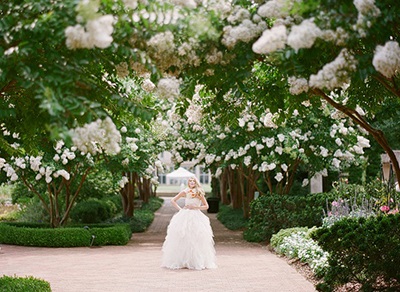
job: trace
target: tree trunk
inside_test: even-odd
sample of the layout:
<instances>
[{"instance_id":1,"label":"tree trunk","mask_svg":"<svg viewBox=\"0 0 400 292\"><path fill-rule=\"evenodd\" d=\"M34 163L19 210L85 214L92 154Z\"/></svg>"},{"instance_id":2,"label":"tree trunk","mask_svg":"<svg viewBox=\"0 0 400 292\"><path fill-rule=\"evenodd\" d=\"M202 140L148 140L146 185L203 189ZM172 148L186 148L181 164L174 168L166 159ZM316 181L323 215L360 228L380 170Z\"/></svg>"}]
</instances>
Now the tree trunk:
<instances>
[{"instance_id":1,"label":"tree trunk","mask_svg":"<svg viewBox=\"0 0 400 292\"><path fill-rule=\"evenodd\" d=\"M151 195L151 179L145 178L142 177L141 179L142 181L141 188L139 189L141 193L140 195L141 199L144 203L148 203ZM139 179L140 181L140 178Z\"/></svg>"},{"instance_id":2,"label":"tree trunk","mask_svg":"<svg viewBox=\"0 0 400 292\"><path fill-rule=\"evenodd\" d=\"M301 162L301 159L296 159L294 164L291 166L289 178L287 180L286 185L283 191L283 194L289 194L290 191L292 186L293 186L295 175L298 167Z\"/></svg>"},{"instance_id":3,"label":"tree trunk","mask_svg":"<svg viewBox=\"0 0 400 292\"><path fill-rule=\"evenodd\" d=\"M228 187L228 182L227 184L228 176L228 171L225 169L224 169L220 177L220 189L221 199L221 203L225 205L229 205L231 202L231 201L228 197L227 189Z\"/></svg>"},{"instance_id":4,"label":"tree trunk","mask_svg":"<svg viewBox=\"0 0 400 292\"><path fill-rule=\"evenodd\" d=\"M135 182L134 175L130 172L122 174L129 178L128 179L128 183L121 189L120 194L121 192L122 205L124 214L127 218L131 218L133 217L134 209L135 186Z\"/></svg>"},{"instance_id":5,"label":"tree trunk","mask_svg":"<svg viewBox=\"0 0 400 292\"><path fill-rule=\"evenodd\" d=\"M250 217L250 204L254 199L254 194L257 189L257 185L256 184L259 177L259 173L252 169L252 166L250 166L245 168L241 168L241 177L240 181L244 182L243 183L242 192L242 197L243 215L246 219Z\"/></svg>"},{"instance_id":6,"label":"tree trunk","mask_svg":"<svg viewBox=\"0 0 400 292\"><path fill-rule=\"evenodd\" d=\"M228 174L228 181L231 198L232 208L234 209L238 209L242 207L242 197L240 191L240 186L238 183L238 175L237 171L227 168Z\"/></svg>"}]
</instances>

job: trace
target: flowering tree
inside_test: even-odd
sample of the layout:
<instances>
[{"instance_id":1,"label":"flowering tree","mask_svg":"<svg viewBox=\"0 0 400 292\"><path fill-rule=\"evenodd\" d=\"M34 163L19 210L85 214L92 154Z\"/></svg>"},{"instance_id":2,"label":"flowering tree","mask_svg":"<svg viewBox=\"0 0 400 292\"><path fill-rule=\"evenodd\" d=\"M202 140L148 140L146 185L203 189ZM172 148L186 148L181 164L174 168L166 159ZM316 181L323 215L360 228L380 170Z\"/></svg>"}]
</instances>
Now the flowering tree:
<instances>
[{"instance_id":1,"label":"flowering tree","mask_svg":"<svg viewBox=\"0 0 400 292\"><path fill-rule=\"evenodd\" d=\"M155 175L159 172L163 172L163 166L159 160L157 160L157 155L163 148L154 129L145 129L137 125L130 124L129 129L125 125L120 129L124 136L120 153L110 159L107 166L117 177L122 176L118 182L122 199L122 203L124 215L129 218L133 216L135 202L135 198L138 197L143 201L147 203L150 197L154 195L155 191L152 186L158 186L158 177Z\"/></svg>"},{"instance_id":2,"label":"flowering tree","mask_svg":"<svg viewBox=\"0 0 400 292\"><path fill-rule=\"evenodd\" d=\"M400 170L392 151L381 131L372 127L367 120L387 98L399 96L397 89L399 56L397 15L399 7L391 0L367 1L311 1L273 0L262 3L252 1L196 0L189 1L93 0L73 2L42 0L38 2L0 3L3 17L1 35L0 66L1 120L10 131L19 134L24 148L34 151L41 139L31 139L46 134L54 140L64 136L68 129L88 123L95 119L109 115L118 120L121 112L132 112L145 119L154 114L150 95L136 95L137 89L125 76L140 78L143 89L162 99L183 104L181 116L190 108L183 98L193 97L197 84L204 84L212 93L210 103L215 104L218 112L230 104L240 104L248 88L243 81L253 74L254 62L260 61L278 68L276 82L268 85L270 93L267 98L278 98L279 88L289 84L291 94L298 96L275 106L261 108L275 114L280 107L288 114L293 114L295 108L302 117L304 102L308 102L316 109L329 104L346 115L372 135L389 155L400 180ZM10 157L16 152L7 138L0 138L0 149ZM254 109L257 103L253 101L249 106ZM33 108L39 117L31 115ZM261 100L266 97L254 95Z\"/></svg>"},{"instance_id":3,"label":"flowering tree","mask_svg":"<svg viewBox=\"0 0 400 292\"><path fill-rule=\"evenodd\" d=\"M231 201L234 208L244 207L246 217L249 204L256 190L262 192L257 184L259 177L264 180L270 193L289 193L300 165L307 165L311 175L319 171L327 176L328 170L342 170L352 164L360 163L364 158L364 148L369 148L369 142L357 128L352 121L340 114L328 104L323 104L318 108L313 107L310 102L305 102L300 110L288 106L286 110L278 110L275 103L286 104L293 98L284 86L280 87L279 92L274 92L275 98L259 99L267 93L258 85L267 79L272 83L277 82L281 76L269 68L269 72L262 63L254 67L252 78L243 82L247 92L241 95L239 100L231 94L223 96L224 110L219 112L213 101L215 97L205 86L197 86L191 100L177 104L169 111L170 135L173 139L173 153L177 163L193 158L199 163L204 163L220 180L222 188L222 201L228 204L226 190L229 189ZM308 179L302 183L308 185Z\"/></svg>"},{"instance_id":4,"label":"flowering tree","mask_svg":"<svg viewBox=\"0 0 400 292\"><path fill-rule=\"evenodd\" d=\"M399 28L394 17L398 12L398 6L392 1L366 1L362 0L348 1L316 1L306 4L294 1L271 0L258 7L257 14L264 18L275 20L273 26L263 32L262 36L253 44L253 51L266 57L265 62L271 62L285 72L293 94L298 95L301 100L306 98L318 103L322 99L351 118L355 123L366 130L388 154L394 167L398 181L400 177L400 170L395 156L382 131L372 127L369 120L388 98L399 100L400 94L397 89L400 52L398 41Z\"/></svg>"},{"instance_id":5,"label":"flowering tree","mask_svg":"<svg viewBox=\"0 0 400 292\"><path fill-rule=\"evenodd\" d=\"M61 192L74 192L68 196L65 218L59 217L64 209L56 211L54 206L48 206L47 210L53 214L52 225L64 224L81 186L76 181L84 182L87 172L96 167L108 167L114 170L112 162L119 166L115 179L120 180L123 172L134 169L139 182L145 181L141 194L151 187L150 178L145 170L154 163L156 152L151 150L149 144L138 150L133 139L141 139L151 135L149 123L155 113L155 99L150 92L154 85L126 68L123 60L132 55L130 51L121 47L115 47L105 50L112 40L110 27L114 22L110 16L103 17L97 11L98 1L76 6L74 2L52 1L20 1L20 4L1 2L2 26L1 33L0 68L0 122L3 134L0 138L0 155L7 165L4 169L10 180L26 178L27 185L32 189L35 185L28 181L28 171L34 171L28 162L21 164L25 169L16 166L13 158L42 157L40 171L48 168L48 177L53 180L49 183L43 179L35 180L36 174L32 173L30 177L37 184L58 185L47 189L49 198L53 198L55 193L60 197ZM90 137L95 141L101 137L103 131L92 127L92 121L103 120L111 121L109 116L118 127L127 129L128 133L140 125L142 132L135 137L120 137L122 151L111 157L103 155L92 156L93 162L70 150L75 156L73 160L68 160L69 170L64 167L64 161L53 161L54 153L53 145L58 141L64 141L69 149L76 148L80 140L71 134L70 129L91 127ZM94 50L80 49L71 50L70 42L66 41L67 27L74 22L77 14L91 18L90 26L86 40ZM54 177L58 170L66 170L69 174L69 180L62 176ZM36 190L36 195L41 196L44 204L56 203L57 199L49 203L44 194ZM120 164L128 158L130 162L130 168L126 169ZM88 150L81 150L85 155ZM133 206L133 201L127 205ZM141 155L131 154L135 152Z\"/></svg>"},{"instance_id":6,"label":"flowering tree","mask_svg":"<svg viewBox=\"0 0 400 292\"><path fill-rule=\"evenodd\" d=\"M109 156L113 156L120 152L121 135L110 118L103 120L98 120L83 127L76 128L72 130L71 135L74 147L67 147L63 141L59 141L52 150L48 149L37 156L22 155L18 157L11 157L9 162L0 157L0 170L4 171L11 181L21 180L29 189L33 193L39 198L42 203L44 208L50 216L50 222L53 227L58 227L64 225L69 217L70 212L90 171L102 160ZM45 193L40 191L39 185L46 185Z\"/></svg>"}]
</instances>

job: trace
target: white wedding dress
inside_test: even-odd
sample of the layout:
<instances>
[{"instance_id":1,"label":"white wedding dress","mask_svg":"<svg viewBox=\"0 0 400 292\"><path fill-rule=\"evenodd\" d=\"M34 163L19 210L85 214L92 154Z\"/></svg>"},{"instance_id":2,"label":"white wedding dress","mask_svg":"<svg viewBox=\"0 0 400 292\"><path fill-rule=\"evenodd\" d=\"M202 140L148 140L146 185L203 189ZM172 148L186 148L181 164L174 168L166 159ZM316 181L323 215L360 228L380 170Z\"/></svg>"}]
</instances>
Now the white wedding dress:
<instances>
[{"instance_id":1,"label":"white wedding dress","mask_svg":"<svg viewBox=\"0 0 400 292\"><path fill-rule=\"evenodd\" d=\"M205 269L216 268L216 255L214 246L213 233L209 218L199 210L181 209L173 216L169 224L166 237L162 249L163 254L161 266L170 269L179 269L184 268L200 270ZM185 190L186 194L185 201L185 205L190 205L201 206L201 200L198 198L192 198L188 191Z\"/></svg>"}]
</instances>

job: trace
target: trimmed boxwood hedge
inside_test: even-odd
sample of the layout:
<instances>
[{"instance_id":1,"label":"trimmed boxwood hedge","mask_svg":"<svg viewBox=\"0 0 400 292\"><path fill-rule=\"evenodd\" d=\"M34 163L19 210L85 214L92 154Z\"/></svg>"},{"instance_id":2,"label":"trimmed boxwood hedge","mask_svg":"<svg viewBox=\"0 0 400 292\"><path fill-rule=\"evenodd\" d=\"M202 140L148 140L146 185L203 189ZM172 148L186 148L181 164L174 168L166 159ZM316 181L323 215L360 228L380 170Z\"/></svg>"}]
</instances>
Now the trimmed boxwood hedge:
<instances>
[{"instance_id":1,"label":"trimmed boxwood hedge","mask_svg":"<svg viewBox=\"0 0 400 292\"><path fill-rule=\"evenodd\" d=\"M321 228L310 234L312 238L317 241L319 246L330 254L328 259L329 263L329 267L324 278L324 282L317 285L318 291L333 291L337 288L347 283L357 283L361 284L360 291L400 291L400 214L395 215L389 215L366 218L346 218L334 223L331 227Z\"/></svg>"},{"instance_id":2,"label":"trimmed boxwood hedge","mask_svg":"<svg viewBox=\"0 0 400 292\"><path fill-rule=\"evenodd\" d=\"M16 277L2 276L0 279L0 291L5 292L18 292L22 291L27 292L38 292L36 291L45 292L52 292L50 285L47 281L30 276L28 277Z\"/></svg>"},{"instance_id":3,"label":"trimmed boxwood hedge","mask_svg":"<svg viewBox=\"0 0 400 292\"><path fill-rule=\"evenodd\" d=\"M288 195L268 194L253 200L250 206L250 217L247 228L244 232L244 239L251 242L255 242L270 241L271 237L282 229L294 227L310 227L322 225L323 211L326 206L326 200L331 200L334 195L327 193L321 193L317 194L297 195Z\"/></svg>"},{"instance_id":4,"label":"trimmed boxwood hedge","mask_svg":"<svg viewBox=\"0 0 400 292\"><path fill-rule=\"evenodd\" d=\"M127 244L131 237L132 233L129 224L100 224L78 225L60 228L50 228L48 224L12 223L6 223L0 223L0 243L7 244L28 246L49 247L72 247L89 246L118 245L123 245Z\"/></svg>"}]
</instances>

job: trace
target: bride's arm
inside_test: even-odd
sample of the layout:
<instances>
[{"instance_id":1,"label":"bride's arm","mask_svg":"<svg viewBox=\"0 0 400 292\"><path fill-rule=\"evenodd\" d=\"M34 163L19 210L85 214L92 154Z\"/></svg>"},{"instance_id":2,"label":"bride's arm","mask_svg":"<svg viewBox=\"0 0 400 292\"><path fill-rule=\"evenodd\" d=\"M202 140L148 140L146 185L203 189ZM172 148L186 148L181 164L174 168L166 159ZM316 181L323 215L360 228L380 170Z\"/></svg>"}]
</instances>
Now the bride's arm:
<instances>
[{"instance_id":1,"label":"bride's arm","mask_svg":"<svg viewBox=\"0 0 400 292\"><path fill-rule=\"evenodd\" d=\"M177 194L174 198L171 199L171 203L177 210L181 210L182 208L177 204L177 200L178 200L182 197L186 195L185 191L181 191L181 192Z\"/></svg>"}]
</instances>

